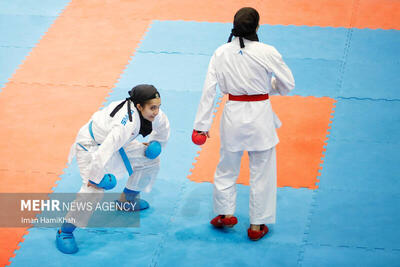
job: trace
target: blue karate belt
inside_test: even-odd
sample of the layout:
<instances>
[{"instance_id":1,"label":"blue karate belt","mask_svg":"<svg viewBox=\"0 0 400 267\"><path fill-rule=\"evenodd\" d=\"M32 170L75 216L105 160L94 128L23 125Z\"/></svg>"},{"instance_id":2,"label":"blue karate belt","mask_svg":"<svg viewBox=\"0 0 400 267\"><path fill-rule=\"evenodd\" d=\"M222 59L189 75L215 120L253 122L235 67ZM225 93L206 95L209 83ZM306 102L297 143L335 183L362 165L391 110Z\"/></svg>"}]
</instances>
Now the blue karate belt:
<instances>
[{"instance_id":1,"label":"blue karate belt","mask_svg":"<svg viewBox=\"0 0 400 267\"><path fill-rule=\"evenodd\" d=\"M120 148L119 151L121 157L128 173L130 177L133 173L133 170L129 160L125 151L123 148ZM92 138L96 143L98 145L100 145L95 139L93 132L93 125L92 127L93 121L90 121L89 124L89 132ZM86 151L88 151L84 146L78 143L78 145Z\"/></svg>"}]
</instances>

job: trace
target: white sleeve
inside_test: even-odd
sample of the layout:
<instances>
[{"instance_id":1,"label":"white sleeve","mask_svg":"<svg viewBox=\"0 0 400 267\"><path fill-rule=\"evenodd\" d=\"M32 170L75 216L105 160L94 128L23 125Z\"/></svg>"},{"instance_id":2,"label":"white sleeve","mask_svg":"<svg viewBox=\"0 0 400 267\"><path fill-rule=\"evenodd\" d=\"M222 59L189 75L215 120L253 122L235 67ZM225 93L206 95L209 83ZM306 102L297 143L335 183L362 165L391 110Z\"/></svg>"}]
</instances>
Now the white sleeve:
<instances>
[{"instance_id":1,"label":"white sleeve","mask_svg":"<svg viewBox=\"0 0 400 267\"><path fill-rule=\"evenodd\" d=\"M169 138L170 132L170 128L169 121L166 115L160 109L160 111L155 120L153 124L153 128L151 133L149 136L149 142L153 141L154 140L160 142L163 148L165 146Z\"/></svg>"},{"instance_id":2,"label":"white sleeve","mask_svg":"<svg viewBox=\"0 0 400 267\"><path fill-rule=\"evenodd\" d=\"M120 149L129 139L134 129L136 123L135 121L131 122L127 121L126 125L119 124L115 124L110 131L105 139L96 151L91 155L92 157L90 165L89 176L92 181L99 184L105 174L104 172L104 168L108 161L114 153Z\"/></svg>"},{"instance_id":3,"label":"white sleeve","mask_svg":"<svg viewBox=\"0 0 400 267\"><path fill-rule=\"evenodd\" d=\"M271 81L272 89L271 94L279 93L281 95L287 95L290 91L294 89L295 85L294 77L293 77L292 73L288 67L283 60L279 52L274 48L273 48L271 53L268 54L268 58L269 66L270 67L269 71L273 72L275 76Z\"/></svg>"},{"instance_id":4,"label":"white sleeve","mask_svg":"<svg viewBox=\"0 0 400 267\"><path fill-rule=\"evenodd\" d=\"M217 80L215 66L215 52L210 61L205 81L203 88L202 94L195 119L194 125L193 129L200 131L207 131L211 128L213 111L213 105L215 100L216 94L216 90Z\"/></svg>"},{"instance_id":5,"label":"white sleeve","mask_svg":"<svg viewBox=\"0 0 400 267\"><path fill-rule=\"evenodd\" d=\"M279 91L277 90L276 83L276 78L273 76L271 79L271 92L270 90L269 95L275 95L279 94Z\"/></svg>"}]
</instances>

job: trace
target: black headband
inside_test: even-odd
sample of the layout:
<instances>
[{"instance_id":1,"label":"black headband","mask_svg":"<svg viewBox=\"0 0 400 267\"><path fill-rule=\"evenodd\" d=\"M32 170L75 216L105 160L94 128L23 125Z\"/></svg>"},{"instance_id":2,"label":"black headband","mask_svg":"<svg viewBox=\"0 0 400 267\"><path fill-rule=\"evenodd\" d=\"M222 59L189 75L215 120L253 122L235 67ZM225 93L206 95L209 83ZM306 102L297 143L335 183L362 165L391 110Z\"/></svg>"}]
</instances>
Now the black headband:
<instances>
[{"instance_id":1,"label":"black headband","mask_svg":"<svg viewBox=\"0 0 400 267\"><path fill-rule=\"evenodd\" d=\"M235 15L233 24L234 26L229 37L228 42L231 42L233 36L239 37L240 45L241 49L245 47L244 43L243 38L253 41L259 41L258 36L256 32L259 24L259 15L257 11L253 8L249 7L245 7L240 9Z\"/></svg>"},{"instance_id":2,"label":"black headband","mask_svg":"<svg viewBox=\"0 0 400 267\"><path fill-rule=\"evenodd\" d=\"M143 84L135 86L132 90L129 91L129 97L127 98L115 107L114 109L110 114L111 117L115 117L113 116L122 108L126 101L127 103L127 107L129 119L132 122L131 108L129 99L130 100L134 103L135 107L137 103L138 104L142 104L148 100L150 100L156 98L160 98L160 95L156 88L152 85L144 84Z\"/></svg>"}]
</instances>

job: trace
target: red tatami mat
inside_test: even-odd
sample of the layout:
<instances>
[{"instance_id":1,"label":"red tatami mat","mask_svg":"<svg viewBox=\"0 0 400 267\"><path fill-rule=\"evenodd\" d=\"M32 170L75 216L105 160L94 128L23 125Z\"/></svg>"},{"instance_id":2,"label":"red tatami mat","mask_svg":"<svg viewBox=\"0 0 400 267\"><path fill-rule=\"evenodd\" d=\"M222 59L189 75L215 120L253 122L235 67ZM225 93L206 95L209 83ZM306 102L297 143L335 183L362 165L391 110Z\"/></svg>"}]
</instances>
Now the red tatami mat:
<instances>
[{"instance_id":1,"label":"red tatami mat","mask_svg":"<svg viewBox=\"0 0 400 267\"><path fill-rule=\"evenodd\" d=\"M260 14L260 24L304 25L309 26L332 27L347 27L393 29L400 29L399 12L400 14L400 1L392 0L298 0L266 1L232 1L228 0L216 1L176 0L164 0L155 5L152 11L151 18L162 20L184 20L216 22L233 22L232 16L240 7L249 6L256 8Z\"/></svg>"},{"instance_id":2,"label":"red tatami mat","mask_svg":"<svg viewBox=\"0 0 400 267\"><path fill-rule=\"evenodd\" d=\"M278 186L283 187L288 186L298 188L302 187L313 189L317 188L318 177L318 171L322 162L324 146L326 140L335 100L331 98L327 97L318 98L312 97L288 96L284 97L278 96L272 96L271 100L273 108L283 123L283 125L278 131L280 142L277 147ZM226 101L226 97L224 97L217 110L210 132L211 136L203 146L200 152L191 174L188 178L197 182L212 182L215 170L219 160L219 149L220 145L219 134L219 125L223 107ZM249 162L247 152L242 159L241 168L237 183L249 185Z\"/></svg>"}]
</instances>

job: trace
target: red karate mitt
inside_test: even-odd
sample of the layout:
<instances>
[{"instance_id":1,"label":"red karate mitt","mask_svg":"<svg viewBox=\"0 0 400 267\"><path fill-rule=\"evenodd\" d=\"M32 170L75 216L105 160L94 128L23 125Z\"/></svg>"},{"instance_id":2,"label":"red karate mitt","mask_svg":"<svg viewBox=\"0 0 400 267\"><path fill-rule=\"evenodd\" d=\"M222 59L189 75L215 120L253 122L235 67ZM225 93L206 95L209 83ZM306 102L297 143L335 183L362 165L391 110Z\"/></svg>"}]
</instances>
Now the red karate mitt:
<instances>
[{"instance_id":1,"label":"red karate mitt","mask_svg":"<svg viewBox=\"0 0 400 267\"><path fill-rule=\"evenodd\" d=\"M197 132L199 131L193 130L192 136L192 140L194 144L198 145L202 145L206 142L207 136L204 134Z\"/></svg>"}]
</instances>

